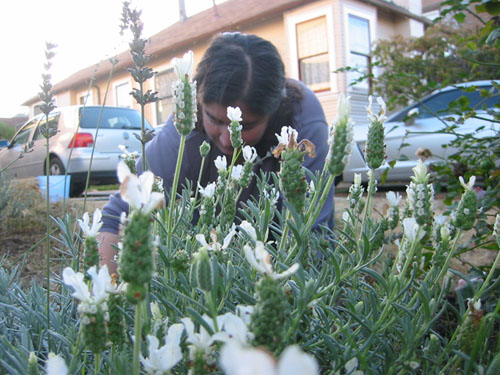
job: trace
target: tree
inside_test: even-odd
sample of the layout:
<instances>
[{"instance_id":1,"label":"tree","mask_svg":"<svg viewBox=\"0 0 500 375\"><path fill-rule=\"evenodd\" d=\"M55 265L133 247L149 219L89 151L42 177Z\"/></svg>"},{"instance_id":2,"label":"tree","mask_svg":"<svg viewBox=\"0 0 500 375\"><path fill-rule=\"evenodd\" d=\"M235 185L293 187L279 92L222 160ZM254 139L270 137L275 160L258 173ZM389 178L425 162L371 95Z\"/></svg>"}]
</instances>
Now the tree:
<instances>
[{"instance_id":1,"label":"tree","mask_svg":"<svg viewBox=\"0 0 500 375\"><path fill-rule=\"evenodd\" d=\"M460 27L455 23L442 20L426 30L424 36L417 38L406 38L398 36L392 40L385 40L378 42L373 52L373 58L375 65L381 68L381 73L373 79L374 91L383 96L388 105L389 109L406 105L410 102L417 100L437 89L451 84L482 79L493 79L500 76L500 55L497 47L484 44L480 44L481 36L479 30ZM480 64L484 61L489 64Z\"/></svg>"}]
</instances>

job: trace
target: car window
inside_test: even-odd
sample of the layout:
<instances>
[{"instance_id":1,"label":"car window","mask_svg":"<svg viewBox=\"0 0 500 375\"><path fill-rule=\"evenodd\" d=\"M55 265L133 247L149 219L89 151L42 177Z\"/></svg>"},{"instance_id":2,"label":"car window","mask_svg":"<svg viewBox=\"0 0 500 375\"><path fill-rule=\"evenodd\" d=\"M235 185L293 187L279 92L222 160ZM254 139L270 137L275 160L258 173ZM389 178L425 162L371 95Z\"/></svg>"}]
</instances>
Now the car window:
<instances>
[{"instance_id":1,"label":"car window","mask_svg":"<svg viewBox=\"0 0 500 375\"><path fill-rule=\"evenodd\" d=\"M141 117L138 111L125 108L103 107L86 107L80 109L80 128L96 128L100 118L100 129L122 129L141 130ZM152 129L151 125L145 120L145 125L147 129Z\"/></svg>"},{"instance_id":2,"label":"car window","mask_svg":"<svg viewBox=\"0 0 500 375\"><path fill-rule=\"evenodd\" d=\"M55 135L58 128L58 124L60 115L59 113L57 114L51 115L51 117L49 117L49 128L54 130L51 133L51 137ZM44 126L46 122L45 118L43 118L40 122L36 129L33 137L33 141L35 141L44 138L44 137L41 132L42 126Z\"/></svg>"},{"instance_id":3,"label":"car window","mask_svg":"<svg viewBox=\"0 0 500 375\"><path fill-rule=\"evenodd\" d=\"M417 119L424 119L439 116L445 116L451 113L448 110L450 103L458 101L463 95L469 99L469 106L472 108L493 108L499 101L498 91L495 92L496 95L488 98L481 96L481 93L479 89L472 92L468 92L458 89L454 89L449 91L444 92L434 95L423 102L414 105L389 120L392 121L403 121L407 118L410 111L416 108L418 111ZM493 86L482 86L480 90L490 90Z\"/></svg>"},{"instance_id":4,"label":"car window","mask_svg":"<svg viewBox=\"0 0 500 375\"><path fill-rule=\"evenodd\" d=\"M39 118L34 118L24 125L18 132L14 137L11 142L11 145L22 146L23 146L28 143L30 135L34 128L37 124L39 120Z\"/></svg>"}]
</instances>

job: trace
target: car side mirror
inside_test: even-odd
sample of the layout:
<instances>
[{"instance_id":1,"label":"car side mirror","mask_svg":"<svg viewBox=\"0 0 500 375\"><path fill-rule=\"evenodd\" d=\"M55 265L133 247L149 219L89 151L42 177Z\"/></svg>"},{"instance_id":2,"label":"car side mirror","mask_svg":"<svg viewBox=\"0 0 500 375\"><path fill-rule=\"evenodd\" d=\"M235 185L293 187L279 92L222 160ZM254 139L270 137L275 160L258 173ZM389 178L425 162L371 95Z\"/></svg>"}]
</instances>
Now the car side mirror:
<instances>
[{"instance_id":1,"label":"car side mirror","mask_svg":"<svg viewBox=\"0 0 500 375\"><path fill-rule=\"evenodd\" d=\"M418 116L419 115L419 111L418 107L414 107L408 111L407 115L404 120L405 125L410 126L415 124L415 120Z\"/></svg>"},{"instance_id":2,"label":"car side mirror","mask_svg":"<svg viewBox=\"0 0 500 375\"><path fill-rule=\"evenodd\" d=\"M0 140L0 148L4 148L9 146L9 141L7 140Z\"/></svg>"}]
</instances>

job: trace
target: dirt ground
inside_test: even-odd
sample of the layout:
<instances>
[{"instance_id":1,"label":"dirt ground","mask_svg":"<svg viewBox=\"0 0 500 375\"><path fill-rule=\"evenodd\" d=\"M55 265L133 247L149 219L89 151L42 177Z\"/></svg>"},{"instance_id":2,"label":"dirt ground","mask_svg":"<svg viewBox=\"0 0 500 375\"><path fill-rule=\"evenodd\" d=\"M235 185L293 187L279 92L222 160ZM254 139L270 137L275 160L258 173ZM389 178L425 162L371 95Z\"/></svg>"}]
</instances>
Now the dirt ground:
<instances>
[{"instance_id":1,"label":"dirt ground","mask_svg":"<svg viewBox=\"0 0 500 375\"><path fill-rule=\"evenodd\" d=\"M47 244L43 239L46 231L45 211L46 205L36 187L31 181L24 181L21 185L17 185L18 190L30 193L28 196L29 202L25 202L26 207L13 218L0 221L0 263L9 268L17 266L23 269L22 278L28 281L32 279L42 280L45 275L46 254ZM454 260L453 266L463 272L467 272L469 268L468 262L477 265L489 265L493 263L496 252L479 249L463 255L462 261ZM66 209L74 218L82 217L84 200L81 198L68 200L65 207L61 202L50 205L53 217L61 217ZM51 260L55 270L58 264L64 264L69 254L57 251L63 247L57 235L51 242ZM347 206L347 190L341 186L335 196L335 207L337 223L341 220L342 213ZM382 214L386 213L387 205L385 196L386 192L382 191L376 193L373 206L374 210ZM92 214L95 208L102 208L106 202L105 197L100 200L90 199L86 201L86 211ZM447 208L442 202L443 196L436 196L435 213L439 214L444 212ZM51 225L52 230L56 230L56 223L52 220ZM72 228L78 228L74 222ZM405 197L404 191L399 192Z\"/></svg>"}]
</instances>

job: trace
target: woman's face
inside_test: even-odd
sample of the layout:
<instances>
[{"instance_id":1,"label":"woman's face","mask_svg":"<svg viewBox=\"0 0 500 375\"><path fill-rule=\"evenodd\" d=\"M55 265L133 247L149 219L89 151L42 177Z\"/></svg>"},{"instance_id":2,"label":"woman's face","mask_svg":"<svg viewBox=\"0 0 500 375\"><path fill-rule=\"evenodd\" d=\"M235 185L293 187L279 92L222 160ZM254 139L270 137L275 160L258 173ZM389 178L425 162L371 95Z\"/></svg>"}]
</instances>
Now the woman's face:
<instances>
[{"instance_id":1,"label":"woman's face","mask_svg":"<svg viewBox=\"0 0 500 375\"><path fill-rule=\"evenodd\" d=\"M232 156L233 150L230 139L230 134L228 128L230 121L227 116L227 107L214 103L210 104L205 104L202 106L203 126L207 135L215 144L218 149L224 154L228 156ZM241 133L243 141L248 145L254 146L258 144L266 130L269 118L269 116L258 116L249 111L244 104L238 102L234 105L241 109L242 113L242 131Z\"/></svg>"}]
</instances>

